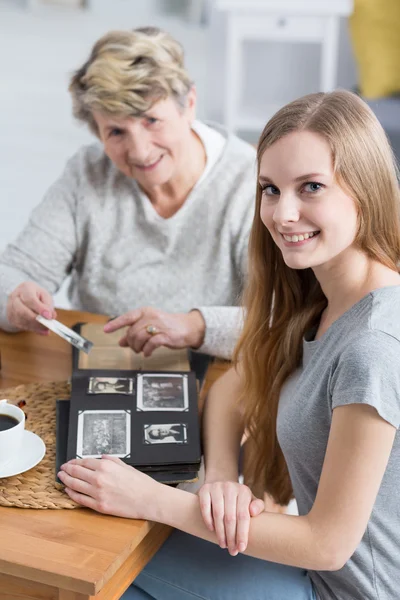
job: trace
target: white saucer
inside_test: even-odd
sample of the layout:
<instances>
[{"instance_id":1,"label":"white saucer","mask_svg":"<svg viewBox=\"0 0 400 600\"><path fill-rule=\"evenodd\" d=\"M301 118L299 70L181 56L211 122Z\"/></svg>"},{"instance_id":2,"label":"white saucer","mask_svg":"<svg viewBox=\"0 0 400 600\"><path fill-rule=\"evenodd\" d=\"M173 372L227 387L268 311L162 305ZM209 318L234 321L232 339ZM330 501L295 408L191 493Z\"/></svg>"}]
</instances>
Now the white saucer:
<instances>
[{"instance_id":1,"label":"white saucer","mask_svg":"<svg viewBox=\"0 0 400 600\"><path fill-rule=\"evenodd\" d=\"M45 444L39 436L28 430L24 430L22 445L19 455L4 467L0 469L0 478L4 478L14 476L24 472L36 466L44 457L46 450Z\"/></svg>"}]
</instances>

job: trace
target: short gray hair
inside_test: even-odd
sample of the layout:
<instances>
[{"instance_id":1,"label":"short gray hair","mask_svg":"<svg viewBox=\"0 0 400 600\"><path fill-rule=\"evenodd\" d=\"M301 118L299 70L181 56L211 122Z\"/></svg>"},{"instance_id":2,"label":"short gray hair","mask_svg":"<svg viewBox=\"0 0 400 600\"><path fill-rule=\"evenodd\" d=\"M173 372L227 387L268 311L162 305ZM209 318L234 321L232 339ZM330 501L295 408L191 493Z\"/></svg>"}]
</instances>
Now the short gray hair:
<instances>
[{"instance_id":1,"label":"short gray hair","mask_svg":"<svg viewBox=\"0 0 400 600\"><path fill-rule=\"evenodd\" d=\"M181 44L165 31L154 27L144 27L129 31L113 31L106 34L95 43L88 61L73 75L69 88L73 102L73 113L76 118L86 123L94 133L98 136L97 126L92 114L95 109L108 114L123 116L139 116L148 110L157 101L172 96L181 108L185 106L187 95L193 84L184 66L184 53Z\"/></svg>"}]
</instances>

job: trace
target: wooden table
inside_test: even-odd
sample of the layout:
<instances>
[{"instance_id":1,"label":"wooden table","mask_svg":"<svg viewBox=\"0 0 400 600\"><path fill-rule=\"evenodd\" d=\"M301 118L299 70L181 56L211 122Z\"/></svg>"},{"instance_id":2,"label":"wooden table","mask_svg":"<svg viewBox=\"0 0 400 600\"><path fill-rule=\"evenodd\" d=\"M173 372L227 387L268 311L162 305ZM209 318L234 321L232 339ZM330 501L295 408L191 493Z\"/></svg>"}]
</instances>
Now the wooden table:
<instances>
[{"instance_id":1,"label":"wooden table","mask_svg":"<svg viewBox=\"0 0 400 600\"><path fill-rule=\"evenodd\" d=\"M0 507L0 600L22 599L61 600L117 600L162 544L171 532L171 527L146 521L125 519L98 514L87 509L59 510L37 510ZM52 333L48 338L30 333L8 334L0 331L1 370L0 375L0 389L26 383L65 380L71 376L71 348L65 341ZM76 322L90 322L105 323L106 317L78 311L57 310L59 320L69 326ZM209 369L202 393L203 397L211 384L227 369L228 363L216 361Z\"/></svg>"}]
</instances>

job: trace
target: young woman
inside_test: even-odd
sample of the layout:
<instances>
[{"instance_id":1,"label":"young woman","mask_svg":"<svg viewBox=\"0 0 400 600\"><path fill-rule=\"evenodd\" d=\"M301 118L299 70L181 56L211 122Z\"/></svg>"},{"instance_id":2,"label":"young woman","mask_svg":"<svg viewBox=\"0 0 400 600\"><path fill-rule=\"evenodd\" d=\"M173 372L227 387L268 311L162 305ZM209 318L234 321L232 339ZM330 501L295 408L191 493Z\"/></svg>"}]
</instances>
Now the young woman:
<instances>
[{"instance_id":1,"label":"young woman","mask_svg":"<svg viewBox=\"0 0 400 600\"><path fill-rule=\"evenodd\" d=\"M400 485L400 441L397 431L400 420L400 279L397 268L400 257L400 196L393 157L383 130L368 107L352 93L339 91L328 94L314 94L297 100L280 110L266 126L259 141L257 203L250 244L250 277L245 299L247 308L244 331L236 351L237 366L217 382L210 393L205 415L206 483L197 496L161 485L114 459L73 461L63 466L61 476L71 498L98 511L134 518L147 518L167 523L186 533L175 532L131 586L123 598L206 599L346 600L397 599L400 568L400 536L398 490ZM295 493L300 516L267 513L245 485L237 483L238 448L244 428L255 438L257 449L248 483L259 483L283 504Z\"/></svg>"}]
</instances>

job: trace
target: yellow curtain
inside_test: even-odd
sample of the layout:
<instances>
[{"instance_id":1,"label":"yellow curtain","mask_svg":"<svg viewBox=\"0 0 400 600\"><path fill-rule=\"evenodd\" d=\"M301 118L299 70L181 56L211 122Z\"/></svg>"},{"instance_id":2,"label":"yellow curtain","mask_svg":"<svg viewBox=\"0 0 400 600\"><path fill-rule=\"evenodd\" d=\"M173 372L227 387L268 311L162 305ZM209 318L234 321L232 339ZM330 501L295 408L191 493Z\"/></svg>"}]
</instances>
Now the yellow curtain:
<instances>
[{"instance_id":1,"label":"yellow curtain","mask_svg":"<svg viewBox=\"0 0 400 600\"><path fill-rule=\"evenodd\" d=\"M361 94L368 98L376 98L400 93L400 0L354 0L354 12L350 19L350 30L354 52L359 72L359 83Z\"/></svg>"}]
</instances>

